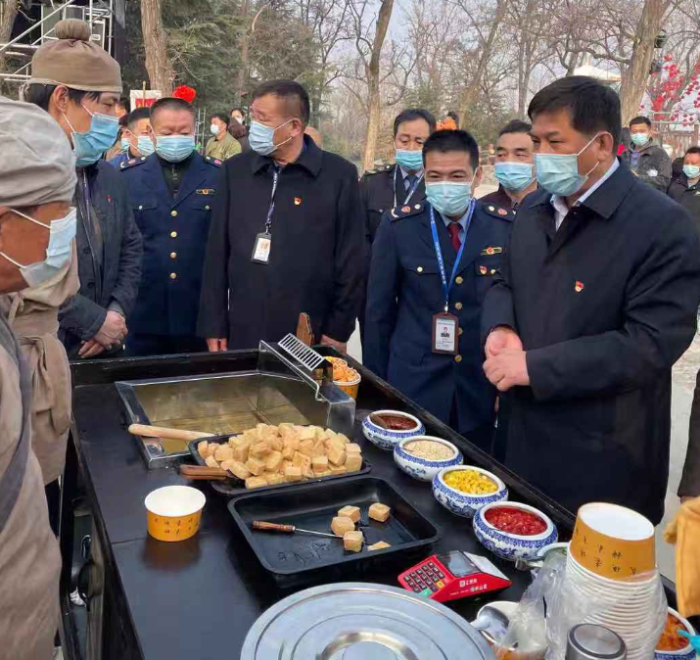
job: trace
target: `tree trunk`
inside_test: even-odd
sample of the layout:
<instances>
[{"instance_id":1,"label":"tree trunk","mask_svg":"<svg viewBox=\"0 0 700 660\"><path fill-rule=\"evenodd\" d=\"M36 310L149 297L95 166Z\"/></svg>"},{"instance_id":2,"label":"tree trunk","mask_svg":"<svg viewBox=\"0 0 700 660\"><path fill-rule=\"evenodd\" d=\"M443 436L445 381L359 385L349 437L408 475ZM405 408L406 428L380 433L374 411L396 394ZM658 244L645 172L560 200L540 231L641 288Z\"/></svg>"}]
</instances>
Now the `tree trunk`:
<instances>
[{"instance_id":1,"label":"tree trunk","mask_svg":"<svg viewBox=\"0 0 700 660\"><path fill-rule=\"evenodd\" d=\"M143 38L145 48L146 60L145 64L150 80L151 89L161 91L164 96L172 95L175 74L172 62L168 54L167 43L167 36L163 26L161 8L161 0L141 0L141 14Z\"/></svg>"},{"instance_id":2,"label":"tree trunk","mask_svg":"<svg viewBox=\"0 0 700 660\"><path fill-rule=\"evenodd\" d=\"M666 0L646 0L637 27L632 54L629 65L622 73L621 79L620 96L623 127L627 125L631 119L639 113L639 108L645 92L654 53L654 43L660 29L662 20L666 7Z\"/></svg>"},{"instance_id":3,"label":"tree trunk","mask_svg":"<svg viewBox=\"0 0 700 660\"><path fill-rule=\"evenodd\" d=\"M369 97L368 102L369 108L367 129L363 165L365 171L371 169L374 164L377 138L379 130L381 110L380 95L380 64L381 52L390 23L394 0L383 0L379 13L376 26L370 61L367 67L367 73Z\"/></svg>"},{"instance_id":4,"label":"tree trunk","mask_svg":"<svg viewBox=\"0 0 700 660\"><path fill-rule=\"evenodd\" d=\"M465 130L469 130L469 118L472 105L476 99L481 83L484 74L491 57L494 44L505 15L506 9L506 0L497 0L495 17L491 22L488 35L482 48L478 64L474 75L464 91L460 108L461 125Z\"/></svg>"},{"instance_id":5,"label":"tree trunk","mask_svg":"<svg viewBox=\"0 0 700 660\"><path fill-rule=\"evenodd\" d=\"M10 41L13 27L18 8L19 0L0 0L0 44L5 44ZM0 55L0 72L4 72L6 63L5 52ZM0 82L0 91L2 91L2 85Z\"/></svg>"},{"instance_id":6,"label":"tree trunk","mask_svg":"<svg viewBox=\"0 0 700 660\"><path fill-rule=\"evenodd\" d=\"M250 25L249 27L248 15L250 10L250 0L244 0L241 4L241 9L240 13L243 30L240 46L240 66L237 74L234 92L235 94L236 104L243 105L243 95L246 89L247 76L249 68Z\"/></svg>"}]
</instances>

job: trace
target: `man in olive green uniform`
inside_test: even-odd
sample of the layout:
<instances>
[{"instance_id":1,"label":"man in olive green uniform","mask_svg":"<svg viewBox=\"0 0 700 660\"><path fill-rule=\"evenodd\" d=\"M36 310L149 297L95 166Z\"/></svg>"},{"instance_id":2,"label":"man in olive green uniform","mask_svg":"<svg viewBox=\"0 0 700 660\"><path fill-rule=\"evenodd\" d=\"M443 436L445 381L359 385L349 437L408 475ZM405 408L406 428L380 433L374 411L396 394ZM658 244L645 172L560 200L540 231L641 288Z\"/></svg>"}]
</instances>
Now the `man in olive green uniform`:
<instances>
[{"instance_id":1,"label":"man in olive green uniform","mask_svg":"<svg viewBox=\"0 0 700 660\"><path fill-rule=\"evenodd\" d=\"M215 160L224 161L242 152L240 143L228 132L230 119L226 114L221 113L213 115L211 123L210 130L214 137L209 140L206 146L205 155Z\"/></svg>"}]
</instances>

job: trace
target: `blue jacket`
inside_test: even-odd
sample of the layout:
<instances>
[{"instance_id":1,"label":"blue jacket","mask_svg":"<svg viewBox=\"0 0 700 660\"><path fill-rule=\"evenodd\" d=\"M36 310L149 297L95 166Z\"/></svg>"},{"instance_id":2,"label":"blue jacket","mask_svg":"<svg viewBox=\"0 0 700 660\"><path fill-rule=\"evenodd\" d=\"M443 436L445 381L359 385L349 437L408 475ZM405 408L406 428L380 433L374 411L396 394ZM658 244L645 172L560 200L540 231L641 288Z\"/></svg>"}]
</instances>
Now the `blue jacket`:
<instances>
[{"instance_id":1,"label":"blue jacket","mask_svg":"<svg viewBox=\"0 0 700 660\"><path fill-rule=\"evenodd\" d=\"M432 236L429 204L424 202L385 213L374 243L368 291L364 353L364 361L366 366L444 422L449 423L454 401L458 417L458 432L467 432L493 420L496 391L485 378L482 367L484 361L480 336L480 315L484 298L499 271L515 216L512 210L477 202L457 275L450 294L449 311L458 317L460 330L458 356L432 353L432 317L444 309L444 292ZM435 213L447 277L452 273L456 254L442 218Z\"/></svg>"},{"instance_id":2,"label":"blue jacket","mask_svg":"<svg viewBox=\"0 0 700 660\"><path fill-rule=\"evenodd\" d=\"M115 168L120 170L128 164L130 160L135 158L126 152L122 152L108 161L107 162Z\"/></svg>"},{"instance_id":3,"label":"blue jacket","mask_svg":"<svg viewBox=\"0 0 700 660\"><path fill-rule=\"evenodd\" d=\"M130 325L130 334L151 334L171 336L195 335L199 308L203 267L212 209L219 179L220 163L212 159L206 159L195 153L182 181L178 195L174 198L170 195L160 161L156 153L145 159L132 159L120 170L126 179L136 222L142 234L144 247L142 277L142 284Z\"/></svg>"}]
</instances>

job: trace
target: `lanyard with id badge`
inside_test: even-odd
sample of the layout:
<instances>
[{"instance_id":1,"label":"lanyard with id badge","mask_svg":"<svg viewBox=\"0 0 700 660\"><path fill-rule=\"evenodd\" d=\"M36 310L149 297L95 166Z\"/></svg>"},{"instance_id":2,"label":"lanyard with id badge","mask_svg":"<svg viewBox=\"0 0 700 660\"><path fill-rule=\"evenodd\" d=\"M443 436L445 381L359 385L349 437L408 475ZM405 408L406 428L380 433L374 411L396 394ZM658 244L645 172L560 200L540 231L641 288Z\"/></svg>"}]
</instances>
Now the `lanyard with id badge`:
<instances>
[{"instance_id":1,"label":"lanyard with id badge","mask_svg":"<svg viewBox=\"0 0 700 660\"><path fill-rule=\"evenodd\" d=\"M407 191L407 195L403 203L405 205L407 205L418 188L420 184L423 179L424 173L420 173L422 174L418 177L417 177L410 189ZM399 168L397 165L394 170L393 182L394 196L394 208L398 207L397 200L397 184L398 172Z\"/></svg>"},{"instance_id":2,"label":"lanyard with id badge","mask_svg":"<svg viewBox=\"0 0 700 660\"><path fill-rule=\"evenodd\" d=\"M254 262L266 265L269 263L271 248L271 228L272 218L275 207L275 197L279 179L280 171L277 166L273 166L273 184L269 207L266 219L264 232L256 235L254 246L251 259Z\"/></svg>"},{"instance_id":3,"label":"lanyard with id badge","mask_svg":"<svg viewBox=\"0 0 700 660\"><path fill-rule=\"evenodd\" d=\"M431 226L432 234L445 297L444 311L434 315L432 326L432 352L440 354L456 355L458 351L459 321L457 317L449 313L449 295L457 274L466 242L475 205L473 200L468 210L465 228L465 234L456 258L449 282L448 282L433 209L430 207Z\"/></svg>"}]
</instances>

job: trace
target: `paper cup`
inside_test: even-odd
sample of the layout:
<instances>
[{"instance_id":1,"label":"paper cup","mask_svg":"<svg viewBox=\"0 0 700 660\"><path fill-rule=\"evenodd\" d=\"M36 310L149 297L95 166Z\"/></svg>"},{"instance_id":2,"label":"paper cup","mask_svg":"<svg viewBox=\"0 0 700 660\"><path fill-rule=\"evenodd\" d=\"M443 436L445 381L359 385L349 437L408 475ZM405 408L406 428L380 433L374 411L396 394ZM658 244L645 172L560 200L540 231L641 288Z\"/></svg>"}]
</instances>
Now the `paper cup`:
<instances>
[{"instance_id":1,"label":"paper cup","mask_svg":"<svg viewBox=\"0 0 700 660\"><path fill-rule=\"evenodd\" d=\"M361 376L358 376L358 378L350 382L334 381L334 385L345 392L354 399L358 399L357 398L359 391L359 386L361 382Z\"/></svg>"},{"instance_id":2,"label":"paper cup","mask_svg":"<svg viewBox=\"0 0 700 660\"><path fill-rule=\"evenodd\" d=\"M147 511L148 531L150 535L159 540L169 542L177 542L190 538L196 534L199 528L202 512L206 499L202 492L194 488L183 486L168 486L153 491L145 498L145 504Z\"/></svg>"},{"instance_id":3,"label":"paper cup","mask_svg":"<svg viewBox=\"0 0 700 660\"><path fill-rule=\"evenodd\" d=\"M621 506L605 503L593 503L582 506L579 510L569 552L583 568L599 576L618 581L627 579L654 570L656 563L655 557L654 528L651 522L639 513Z\"/></svg>"}]
</instances>

